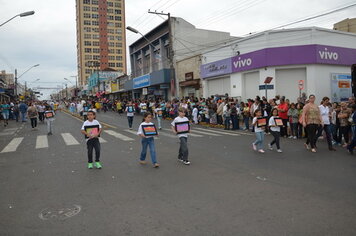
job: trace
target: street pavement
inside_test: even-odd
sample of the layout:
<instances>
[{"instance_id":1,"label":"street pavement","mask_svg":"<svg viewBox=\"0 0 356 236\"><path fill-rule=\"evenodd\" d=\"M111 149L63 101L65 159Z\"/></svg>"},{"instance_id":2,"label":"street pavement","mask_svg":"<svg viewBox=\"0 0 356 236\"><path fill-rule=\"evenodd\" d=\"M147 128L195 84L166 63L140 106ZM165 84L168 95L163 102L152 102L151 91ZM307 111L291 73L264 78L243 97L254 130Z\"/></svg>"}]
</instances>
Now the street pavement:
<instances>
[{"instance_id":1,"label":"street pavement","mask_svg":"<svg viewBox=\"0 0 356 236\"><path fill-rule=\"evenodd\" d=\"M255 137L253 133L242 131L227 131L199 126L192 126L192 136L188 139L191 165L186 166L177 161L178 140L169 129L169 121L163 121L163 129L155 141L158 161L161 166L157 170L150 165L143 166L138 163L141 146L140 139L135 133L143 117L135 116L133 132L128 129L126 116L111 112L98 114L98 120L106 125L101 138L101 158L103 169L88 170L84 137L80 132L82 121L64 112L58 112L54 125L54 135L47 137L46 124L39 124L38 130L31 131L30 122L22 123L10 122L9 127L0 127L0 235L190 235L338 235L356 235L356 157L350 155L343 149L338 147L336 152L329 152L325 141L318 142L318 153L314 154L304 149L302 140L281 139L283 153L266 150L265 154L255 153L250 146ZM267 134L266 142L272 138Z\"/></svg>"}]
</instances>

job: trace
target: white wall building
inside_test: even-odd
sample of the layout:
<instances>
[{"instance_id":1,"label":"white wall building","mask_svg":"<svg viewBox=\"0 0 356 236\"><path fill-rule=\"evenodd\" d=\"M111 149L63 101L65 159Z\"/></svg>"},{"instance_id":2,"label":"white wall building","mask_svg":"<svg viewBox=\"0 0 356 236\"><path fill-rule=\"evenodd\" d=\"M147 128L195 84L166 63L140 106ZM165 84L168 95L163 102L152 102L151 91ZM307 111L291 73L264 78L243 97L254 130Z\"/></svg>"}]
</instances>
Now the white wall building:
<instances>
[{"instance_id":1,"label":"white wall building","mask_svg":"<svg viewBox=\"0 0 356 236\"><path fill-rule=\"evenodd\" d=\"M246 99L265 95L264 82L267 76L273 78L268 88L268 99L277 95L283 95L295 102L300 92L298 84L303 81L302 92L316 95L318 99L328 96L337 101L351 95L351 65L356 63L356 34L337 31L314 27L264 32L238 40L232 44L223 48L210 51L203 54L203 64L200 71L203 84L204 97L218 94L222 95L227 93L231 96Z\"/></svg>"}]
</instances>

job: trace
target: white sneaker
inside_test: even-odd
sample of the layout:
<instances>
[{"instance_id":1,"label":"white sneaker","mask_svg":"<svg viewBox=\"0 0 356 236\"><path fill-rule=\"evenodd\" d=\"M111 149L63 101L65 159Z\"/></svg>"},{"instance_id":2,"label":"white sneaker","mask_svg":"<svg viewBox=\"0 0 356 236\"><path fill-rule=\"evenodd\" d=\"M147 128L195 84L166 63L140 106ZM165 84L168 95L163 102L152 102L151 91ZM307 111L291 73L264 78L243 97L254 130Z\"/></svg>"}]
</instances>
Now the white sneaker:
<instances>
[{"instance_id":1,"label":"white sneaker","mask_svg":"<svg viewBox=\"0 0 356 236\"><path fill-rule=\"evenodd\" d=\"M264 153L266 152L262 149L261 149L257 152Z\"/></svg>"},{"instance_id":2,"label":"white sneaker","mask_svg":"<svg viewBox=\"0 0 356 236\"><path fill-rule=\"evenodd\" d=\"M282 153L282 150L280 149L277 150L278 153Z\"/></svg>"},{"instance_id":3,"label":"white sneaker","mask_svg":"<svg viewBox=\"0 0 356 236\"><path fill-rule=\"evenodd\" d=\"M289 136L290 139L294 138L292 137L294 136Z\"/></svg>"},{"instance_id":4,"label":"white sneaker","mask_svg":"<svg viewBox=\"0 0 356 236\"><path fill-rule=\"evenodd\" d=\"M273 150L273 148L271 144L268 144L268 146L269 150Z\"/></svg>"},{"instance_id":5,"label":"white sneaker","mask_svg":"<svg viewBox=\"0 0 356 236\"><path fill-rule=\"evenodd\" d=\"M252 146L254 151L257 151L257 148L255 144L253 142Z\"/></svg>"},{"instance_id":6,"label":"white sneaker","mask_svg":"<svg viewBox=\"0 0 356 236\"><path fill-rule=\"evenodd\" d=\"M293 139L297 139L297 136L294 136Z\"/></svg>"}]
</instances>

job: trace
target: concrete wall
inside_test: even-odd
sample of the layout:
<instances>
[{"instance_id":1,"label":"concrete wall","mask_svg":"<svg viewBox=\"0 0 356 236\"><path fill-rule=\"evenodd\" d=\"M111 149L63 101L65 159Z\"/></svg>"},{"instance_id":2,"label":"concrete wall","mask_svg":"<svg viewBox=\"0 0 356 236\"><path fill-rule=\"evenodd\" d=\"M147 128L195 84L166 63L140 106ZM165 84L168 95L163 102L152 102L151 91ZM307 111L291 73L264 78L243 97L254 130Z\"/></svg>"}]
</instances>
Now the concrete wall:
<instances>
[{"instance_id":1,"label":"concrete wall","mask_svg":"<svg viewBox=\"0 0 356 236\"><path fill-rule=\"evenodd\" d=\"M176 72L177 76L176 78L179 84L179 82L181 82L185 81L185 74L191 72L193 72L194 81L196 79L200 79L200 73L201 59L201 55L196 55L198 56L191 57L177 62L176 67ZM179 97L186 96L186 95L182 89L180 89ZM203 96L202 89L201 87L197 95L198 97Z\"/></svg>"}]
</instances>

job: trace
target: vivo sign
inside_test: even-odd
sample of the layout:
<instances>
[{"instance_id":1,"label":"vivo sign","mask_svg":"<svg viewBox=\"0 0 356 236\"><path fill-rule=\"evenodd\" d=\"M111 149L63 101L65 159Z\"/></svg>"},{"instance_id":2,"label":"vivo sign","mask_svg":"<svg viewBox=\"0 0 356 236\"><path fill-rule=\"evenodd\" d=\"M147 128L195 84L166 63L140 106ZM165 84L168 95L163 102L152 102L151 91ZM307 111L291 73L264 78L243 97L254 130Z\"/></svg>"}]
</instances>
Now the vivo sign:
<instances>
[{"instance_id":1,"label":"vivo sign","mask_svg":"<svg viewBox=\"0 0 356 236\"><path fill-rule=\"evenodd\" d=\"M332 60L337 61L339 57L338 53L336 52L328 51L328 48L325 48L325 49L321 51L321 50L318 51L320 58L324 60Z\"/></svg>"},{"instance_id":2,"label":"vivo sign","mask_svg":"<svg viewBox=\"0 0 356 236\"><path fill-rule=\"evenodd\" d=\"M234 68L241 68L247 66L251 66L252 64L252 60L251 58L243 59L242 60L239 56L238 60L233 62Z\"/></svg>"}]
</instances>

